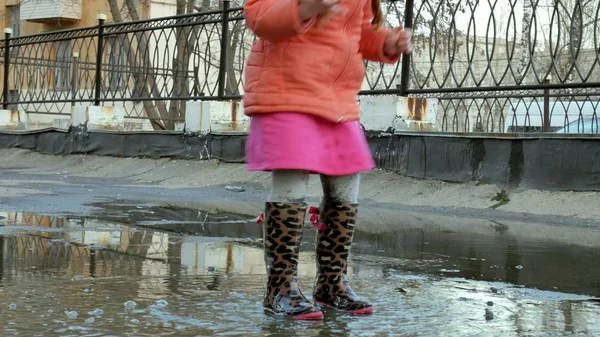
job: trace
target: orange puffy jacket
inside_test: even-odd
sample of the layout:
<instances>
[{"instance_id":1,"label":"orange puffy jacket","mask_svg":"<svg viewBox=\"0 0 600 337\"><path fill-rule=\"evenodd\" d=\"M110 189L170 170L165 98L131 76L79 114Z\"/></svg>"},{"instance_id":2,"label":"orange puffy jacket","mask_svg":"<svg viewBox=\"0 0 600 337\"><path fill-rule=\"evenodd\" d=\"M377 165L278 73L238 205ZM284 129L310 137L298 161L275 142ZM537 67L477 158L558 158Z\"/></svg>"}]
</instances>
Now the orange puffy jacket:
<instances>
[{"instance_id":1,"label":"orange puffy jacket","mask_svg":"<svg viewBox=\"0 0 600 337\"><path fill-rule=\"evenodd\" d=\"M384 55L384 42L390 30L382 28L375 28L371 23L373 15L371 8L371 0L343 0L340 5L347 10L347 15L334 14L327 19L322 26L316 25L315 18L306 23L301 22L298 12L298 0L249 0L244 7L248 27L257 35L258 39L253 46L245 68L244 108L246 115L275 112L300 112L318 116L333 122L341 122L359 119L360 111L356 98L364 79L363 59L389 63L395 63L400 56L389 58Z\"/></svg>"}]
</instances>

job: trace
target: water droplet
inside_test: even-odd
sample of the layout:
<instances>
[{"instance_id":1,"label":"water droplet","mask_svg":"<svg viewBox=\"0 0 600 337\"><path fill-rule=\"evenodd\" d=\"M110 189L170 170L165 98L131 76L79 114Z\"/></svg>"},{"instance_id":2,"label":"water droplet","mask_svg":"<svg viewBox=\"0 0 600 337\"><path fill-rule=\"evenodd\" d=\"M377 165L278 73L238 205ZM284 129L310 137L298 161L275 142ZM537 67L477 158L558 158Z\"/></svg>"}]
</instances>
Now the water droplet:
<instances>
[{"instance_id":1,"label":"water droplet","mask_svg":"<svg viewBox=\"0 0 600 337\"><path fill-rule=\"evenodd\" d=\"M105 313L104 312L102 309L98 309L98 308L92 311L88 312L89 315L96 316L101 316Z\"/></svg>"},{"instance_id":2,"label":"water droplet","mask_svg":"<svg viewBox=\"0 0 600 337\"><path fill-rule=\"evenodd\" d=\"M95 318L93 317L91 317L87 319L86 318L85 323L90 324L95 322Z\"/></svg>"},{"instance_id":3,"label":"water droplet","mask_svg":"<svg viewBox=\"0 0 600 337\"><path fill-rule=\"evenodd\" d=\"M521 270L524 268L522 265L519 265L515 266L516 269Z\"/></svg>"},{"instance_id":4,"label":"water droplet","mask_svg":"<svg viewBox=\"0 0 600 337\"><path fill-rule=\"evenodd\" d=\"M12 303L10 304L9 304L8 308L11 310L16 310L17 306L16 304Z\"/></svg>"},{"instance_id":5,"label":"water droplet","mask_svg":"<svg viewBox=\"0 0 600 337\"><path fill-rule=\"evenodd\" d=\"M137 319L131 319L130 322L132 324L137 325L141 322Z\"/></svg>"},{"instance_id":6,"label":"water droplet","mask_svg":"<svg viewBox=\"0 0 600 337\"><path fill-rule=\"evenodd\" d=\"M53 246L53 242L50 241L45 243L46 247L50 247Z\"/></svg>"},{"instance_id":7,"label":"water droplet","mask_svg":"<svg viewBox=\"0 0 600 337\"><path fill-rule=\"evenodd\" d=\"M76 319L78 317L78 313L75 311L71 311L69 312L65 312L65 315L70 319Z\"/></svg>"},{"instance_id":8,"label":"water droplet","mask_svg":"<svg viewBox=\"0 0 600 337\"><path fill-rule=\"evenodd\" d=\"M156 301L156 307L160 308L164 308L168 306L168 302L165 300L160 300Z\"/></svg>"},{"instance_id":9,"label":"water droplet","mask_svg":"<svg viewBox=\"0 0 600 337\"><path fill-rule=\"evenodd\" d=\"M75 281L80 281L85 279L86 278L82 275L77 275L75 276L70 280Z\"/></svg>"},{"instance_id":10,"label":"water droplet","mask_svg":"<svg viewBox=\"0 0 600 337\"><path fill-rule=\"evenodd\" d=\"M124 303L124 307L127 309L135 309L137 305L134 301L128 301Z\"/></svg>"}]
</instances>

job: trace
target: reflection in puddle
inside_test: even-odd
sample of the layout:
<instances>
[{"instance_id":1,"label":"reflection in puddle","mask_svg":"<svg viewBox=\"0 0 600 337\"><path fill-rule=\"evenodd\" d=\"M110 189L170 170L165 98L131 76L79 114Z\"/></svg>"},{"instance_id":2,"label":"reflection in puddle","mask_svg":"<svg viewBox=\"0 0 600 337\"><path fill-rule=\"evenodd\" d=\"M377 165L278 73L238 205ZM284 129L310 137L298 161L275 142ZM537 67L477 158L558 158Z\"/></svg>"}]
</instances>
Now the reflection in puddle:
<instances>
[{"instance_id":1,"label":"reflection in puddle","mask_svg":"<svg viewBox=\"0 0 600 337\"><path fill-rule=\"evenodd\" d=\"M550 242L528 242L505 235L488 236L408 230L379 234L357 233L354 258L349 270L357 289L375 302L377 313L373 317L355 318L328 311L324 322L296 323L262 315L260 308L265 273L260 238L260 227L250 221L226 216L215 216L199 222L184 218L164 222L159 218L131 224L89 219L46 217L28 213L0 213L0 322L3 335L76 336L120 335L125 336L208 336L225 334L235 336L291 335L306 336L370 336L393 335L460 336L471 335L532 336L539 335L590 334L600 331L600 305L582 294L598 296L598 268L590 268L600 258L597 247L581 247ZM308 229L299 268L301 283L308 294L316 271L312 244L315 232ZM184 221L189 221L183 234L179 229ZM493 314L493 319L486 321L486 309Z\"/></svg>"}]
</instances>

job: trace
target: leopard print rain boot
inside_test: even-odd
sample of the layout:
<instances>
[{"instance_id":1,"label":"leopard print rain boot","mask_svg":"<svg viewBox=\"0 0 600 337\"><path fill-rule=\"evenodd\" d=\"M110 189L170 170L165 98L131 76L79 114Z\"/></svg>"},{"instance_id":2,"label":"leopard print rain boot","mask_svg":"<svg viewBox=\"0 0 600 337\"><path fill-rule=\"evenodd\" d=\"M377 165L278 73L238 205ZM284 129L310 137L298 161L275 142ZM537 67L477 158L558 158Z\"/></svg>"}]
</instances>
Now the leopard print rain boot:
<instances>
[{"instance_id":1,"label":"leopard print rain boot","mask_svg":"<svg viewBox=\"0 0 600 337\"><path fill-rule=\"evenodd\" d=\"M317 252L318 274L313 296L316 303L346 311L353 315L370 315L374 310L371 303L357 295L351 288L346 274L349 254L352 243L357 214L357 205L336 203L324 203L320 216L323 227L318 231L317 240Z\"/></svg>"},{"instance_id":2,"label":"leopard print rain boot","mask_svg":"<svg viewBox=\"0 0 600 337\"><path fill-rule=\"evenodd\" d=\"M268 281L266 293L263 303L266 312L284 315L298 320L323 319L323 314L318 306L308 300L302 293L297 282L297 272L299 253L299 247L301 242L305 216L307 208L305 204L275 203L266 203L266 210L264 216L264 239L265 261L267 269Z\"/></svg>"}]
</instances>

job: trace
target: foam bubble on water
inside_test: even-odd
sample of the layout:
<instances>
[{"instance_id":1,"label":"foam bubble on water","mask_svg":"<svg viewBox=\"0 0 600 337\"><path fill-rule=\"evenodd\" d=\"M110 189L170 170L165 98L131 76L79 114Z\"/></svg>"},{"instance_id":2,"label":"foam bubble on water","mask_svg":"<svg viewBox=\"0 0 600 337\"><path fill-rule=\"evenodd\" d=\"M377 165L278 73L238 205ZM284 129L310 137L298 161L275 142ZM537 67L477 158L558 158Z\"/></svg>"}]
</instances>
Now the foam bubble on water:
<instances>
[{"instance_id":1,"label":"foam bubble on water","mask_svg":"<svg viewBox=\"0 0 600 337\"><path fill-rule=\"evenodd\" d=\"M68 311L70 312L65 312L65 315L68 317L66 318L72 319L76 319L78 317L78 313L75 311Z\"/></svg>"},{"instance_id":2,"label":"foam bubble on water","mask_svg":"<svg viewBox=\"0 0 600 337\"><path fill-rule=\"evenodd\" d=\"M17 309L17 305L13 303L9 304L8 308L11 310L15 310Z\"/></svg>"},{"instance_id":3,"label":"foam bubble on water","mask_svg":"<svg viewBox=\"0 0 600 337\"><path fill-rule=\"evenodd\" d=\"M168 306L168 302L165 300L160 300L156 301L156 307L159 308L164 308Z\"/></svg>"},{"instance_id":4,"label":"foam bubble on water","mask_svg":"<svg viewBox=\"0 0 600 337\"><path fill-rule=\"evenodd\" d=\"M45 243L46 247L50 247L53 246L53 242L49 241Z\"/></svg>"},{"instance_id":5,"label":"foam bubble on water","mask_svg":"<svg viewBox=\"0 0 600 337\"><path fill-rule=\"evenodd\" d=\"M90 289L86 288L83 290L83 292L88 293L90 292Z\"/></svg>"},{"instance_id":6,"label":"foam bubble on water","mask_svg":"<svg viewBox=\"0 0 600 337\"><path fill-rule=\"evenodd\" d=\"M95 322L95 318L93 317L91 317L85 320L86 325L87 324L91 324Z\"/></svg>"},{"instance_id":7,"label":"foam bubble on water","mask_svg":"<svg viewBox=\"0 0 600 337\"><path fill-rule=\"evenodd\" d=\"M88 312L89 315L96 316L101 316L105 313L104 312L102 309L96 308L95 310Z\"/></svg>"},{"instance_id":8,"label":"foam bubble on water","mask_svg":"<svg viewBox=\"0 0 600 337\"><path fill-rule=\"evenodd\" d=\"M131 319L130 322L132 324L137 325L141 322L137 319Z\"/></svg>"},{"instance_id":9,"label":"foam bubble on water","mask_svg":"<svg viewBox=\"0 0 600 337\"><path fill-rule=\"evenodd\" d=\"M137 305L135 302L130 300L131 301L128 301L124 303L124 307L127 309L135 309Z\"/></svg>"}]
</instances>

